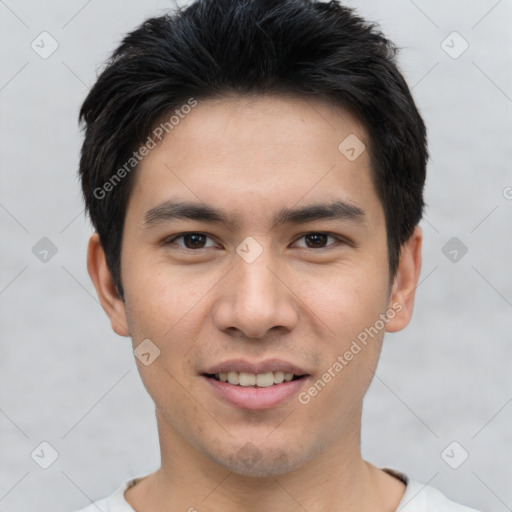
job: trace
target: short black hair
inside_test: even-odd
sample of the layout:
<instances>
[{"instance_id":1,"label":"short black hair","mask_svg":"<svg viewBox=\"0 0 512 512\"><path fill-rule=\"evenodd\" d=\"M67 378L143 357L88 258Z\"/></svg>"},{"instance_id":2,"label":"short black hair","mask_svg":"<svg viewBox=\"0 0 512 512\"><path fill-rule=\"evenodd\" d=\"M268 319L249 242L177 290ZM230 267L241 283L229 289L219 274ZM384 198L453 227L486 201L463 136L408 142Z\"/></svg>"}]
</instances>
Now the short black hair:
<instances>
[{"instance_id":1,"label":"short black hair","mask_svg":"<svg viewBox=\"0 0 512 512\"><path fill-rule=\"evenodd\" d=\"M425 125L417 109L409 89L396 64L397 47L383 35L378 26L363 19L353 10L334 1L324 2L309 0L198 0L165 15L148 19L127 35L113 53L81 107L79 120L85 124L85 137L82 148L79 169L85 204L105 252L107 263L120 296L124 297L121 279L120 254L126 208L140 154L134 152L143 144L160 119L192 101L223 97L234 93L240 95L289 93L327 100L355 114L368 133L372 178L385 213L390 274L393 279L398 267L401 247L410 237L422 217L424 206L423 193L428 155Z\"/></svg>"}]
</instances>

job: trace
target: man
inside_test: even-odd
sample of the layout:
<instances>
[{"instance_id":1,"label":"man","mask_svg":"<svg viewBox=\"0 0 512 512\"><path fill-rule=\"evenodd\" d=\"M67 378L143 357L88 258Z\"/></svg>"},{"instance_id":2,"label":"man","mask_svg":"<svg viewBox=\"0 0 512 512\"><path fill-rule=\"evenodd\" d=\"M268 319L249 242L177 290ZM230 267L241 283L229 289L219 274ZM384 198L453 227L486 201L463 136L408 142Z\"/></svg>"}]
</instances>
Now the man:
<instances>
[{"instance_id":1,"label":"man","mask_svg":"<svg viewBox=\"0 0 512 512\"><path fill-rule=\"evenodd\" d=\"M200 0L174 14L148 20L124 39L83 104L80 118L87 124L79 169L85 201L96 231L89 241L88 270L115 332L131 338L142 381L155 403L162 463L157 472L125 482L115 493L83 510L155 512L175 510L221 511L273 509L283 511L472 511L398 471L374 466L361 458L360 443L362 403L375 371L385 333L403 329L410 322L421 265L423 191L427 158L426 131L407 86L395 63L395 47L375 28L339 4L297 0Z\"/></svg>"}]
</instances>

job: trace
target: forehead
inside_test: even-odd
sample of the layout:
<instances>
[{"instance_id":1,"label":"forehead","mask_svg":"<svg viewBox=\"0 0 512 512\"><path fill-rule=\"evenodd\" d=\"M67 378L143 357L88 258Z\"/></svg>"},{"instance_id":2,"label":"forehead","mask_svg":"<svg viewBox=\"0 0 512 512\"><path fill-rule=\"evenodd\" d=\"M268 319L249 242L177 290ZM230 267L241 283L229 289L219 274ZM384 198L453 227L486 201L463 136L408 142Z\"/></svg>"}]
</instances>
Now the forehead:
<instances>
[{"instance_id":1,"label":"forehead","mask_svg":"<svg viewBox=\"0 0 512 512\"><path fill-rule=\"evenodd\" d=\"M196 157L207 157L208 153L215 158L222 157L226 160L241 160L245 152L248 161L258 149L268 149L267 154L261 153L257 163L261 163L261 157L271 157L271 147L280 153L288 150L287 159L291 161L305 156L330 156L336 159L339 155L339 143L351 135L357 137L367 147L369 143L366 132L361 122L346 109L326 100L289 94L269 95L231 95L216 99L200 100L195 108L179 119L174 115L176 124L167 138L167 149L175 141L174 154L175 160L179 162L180 152L190 158L191 149Z\"/></svg>"},{"instance_id":2,"label":"forehead","mask_svg":"<svg viewBox=\"0 0 512 512\"><path fill-rule=\"evenodd\" d=\"M368 134L356 117L341 107L327 101L290 95L229 96L218 99L201 100L188 114L182 116L169 133L139 164L131 197L136 203L149 209L167 200L170 196L212 204L221 205L226 209L245 211L246 215L261 217L274 212L284 205L289 207L300 202L318 202L329 196L368 210L377 199L371 177Z\"/></svg>"}]
</instances>

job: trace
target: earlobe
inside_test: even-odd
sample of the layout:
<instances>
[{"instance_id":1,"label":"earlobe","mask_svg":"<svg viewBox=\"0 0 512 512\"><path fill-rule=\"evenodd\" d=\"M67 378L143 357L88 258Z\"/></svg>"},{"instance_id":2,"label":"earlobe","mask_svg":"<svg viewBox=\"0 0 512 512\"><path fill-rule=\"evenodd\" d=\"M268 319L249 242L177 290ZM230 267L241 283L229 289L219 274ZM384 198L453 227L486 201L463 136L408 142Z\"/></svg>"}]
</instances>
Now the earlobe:
<instances>
[{"instance_id":1,"label":"earlobe","mask_svg":"<svg viewBox=\"0 0 512 512\"><path fill-rule=\"evenodd\" d=\"M392 287L389 302L389 308L393 308L395 315L386 325L386 332L395 332L401 330L407 326L411 319L414 305L415 293L421 271L422 255L422 232L419 226L416 226L414 231L409 240L404 243L401 249L399 266Z\"/></svg>"},{"instance_id":2,"label":"earlobe","mask_svg":"<svg viewBox=\"0 0 512 512\"><path fill-rule=\"evenodd\" d=\"M119 295L116 288L109 268L108 267L104 251L97 233L94 233L90 238L88 246L87 261L87 268L94 285L101 304L105 312L111 321L112 328L119 336L130 336L128 325L125 304Z\"/></svg>"}]
</instances>

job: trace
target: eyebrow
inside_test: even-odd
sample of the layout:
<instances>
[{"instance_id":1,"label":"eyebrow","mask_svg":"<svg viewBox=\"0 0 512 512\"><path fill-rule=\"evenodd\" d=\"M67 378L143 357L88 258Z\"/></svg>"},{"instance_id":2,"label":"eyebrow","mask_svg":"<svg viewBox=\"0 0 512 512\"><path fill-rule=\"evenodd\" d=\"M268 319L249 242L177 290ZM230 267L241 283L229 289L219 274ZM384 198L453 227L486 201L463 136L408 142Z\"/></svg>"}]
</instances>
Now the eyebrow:
<instances>
[{"instance_id":1,"label":"eyebrow","mask_svg":"<svg viewBox=\"0 0 512 512\"><path fill-rule=\"evenodd\" d=\"M221 223L229 227L235 228L239 225L237 218L224 211L205 204L185 201L174 201L168 200L147 211L144 216L144 225L148 227L165 222L183 219L199 221L210 223ZM343 220L366 224L366 213L358 206L339 200L326 203L315 204L292 208L285 208L274 214L272 218L272 227L287 224L298 224L330 219Z\"/></svg>"}]
</instances>

